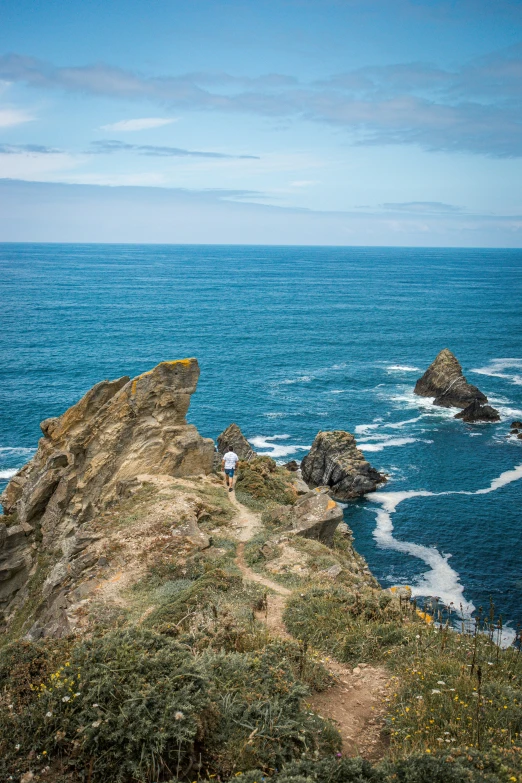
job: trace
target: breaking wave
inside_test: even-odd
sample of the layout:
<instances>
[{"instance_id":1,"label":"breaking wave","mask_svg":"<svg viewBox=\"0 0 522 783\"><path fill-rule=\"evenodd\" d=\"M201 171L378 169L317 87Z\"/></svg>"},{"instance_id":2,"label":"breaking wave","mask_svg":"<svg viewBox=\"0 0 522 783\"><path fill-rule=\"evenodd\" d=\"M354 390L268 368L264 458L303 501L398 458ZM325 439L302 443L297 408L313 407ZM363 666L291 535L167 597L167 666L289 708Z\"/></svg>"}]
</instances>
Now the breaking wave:
<instances>
[{"instance_id":1,"label":"breaking wave","mask_svg":"<svg viewBox=\"0 0 522 783\"><path fill-rule=\"evenodd\" d=\"M294 444L282 445L273 441L287 440L290 436L286 434L271 436L257 436L248 439L249 442L260 456L269 456L275 459L288 456L300 451L310 451L311 445L302 445Z\"/></svg>"}]
</instances>

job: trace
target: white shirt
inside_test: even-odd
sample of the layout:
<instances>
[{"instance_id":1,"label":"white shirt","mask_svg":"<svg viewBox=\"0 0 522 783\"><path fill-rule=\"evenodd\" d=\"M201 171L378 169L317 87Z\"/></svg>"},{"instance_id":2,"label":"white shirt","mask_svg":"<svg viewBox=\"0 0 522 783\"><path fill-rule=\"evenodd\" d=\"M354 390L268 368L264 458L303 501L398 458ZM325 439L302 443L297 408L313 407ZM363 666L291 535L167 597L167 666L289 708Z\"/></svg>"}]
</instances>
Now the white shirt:
<instances>
[{"instance_id":1,"label":"white shirt","mask_svg":"<svg viewBox=\"0 0 522 783\"><path fill-rule=\"evenodd\" d=\"M224 456L224 466L225 470L235 469L236 465L239 460L238 454L232 451L228 451Z\"/></svg>"}]
</instances>

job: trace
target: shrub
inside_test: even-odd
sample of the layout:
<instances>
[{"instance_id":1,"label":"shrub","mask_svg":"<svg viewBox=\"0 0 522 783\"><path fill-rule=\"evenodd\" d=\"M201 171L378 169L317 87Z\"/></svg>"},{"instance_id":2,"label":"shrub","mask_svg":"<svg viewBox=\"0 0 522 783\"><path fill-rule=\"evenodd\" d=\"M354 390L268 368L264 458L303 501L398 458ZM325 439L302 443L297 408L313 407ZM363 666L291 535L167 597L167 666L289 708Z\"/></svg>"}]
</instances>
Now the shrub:
<instances>
[{"instance_id":1,"label":"shrub","mask_svg":"<svg viewBox=\"0 0 522 783\"><path fill-rule=\"evenodd\" d=\"M399 614L395 602L390 602L374 591L352 592L341 586L314 587L302 594L292 596L287 604L283 617L289 631L297 638L307 640L313 645L334 655L340 660L347 661L379 659L390 647L406 643L411 635L411 631L401 626L397 621Z\"/></svg>"},{"instance_id":2,"label":"shrub","mask_svg":"<svg viewBox=\"0 0 522 783\"><path fill-rule=\"evenodd\" d=\"M113 633L76 645L70 658L38 686L32 685L35 693L31 704L10 710L8 736L13 744L6 748L6 755L67 758L67 764L80 769L89 769L92 781L146 781L157 778L165 772L178 774L190 764L196 740L203 731L204 713L209 710L208 684L200 668L186 650L167 638L145 630L132 629Z\"/></svg>"},{"instance_id":3,"label":"shrub","mask_svg":"<svg viewBox=\"0 0 522 783\"><path fill-rule=\"evenodd\" d=\"M281 644L269 644L262 651L246 654L211 653L204 656L204 663L214 687L214 698L220 719L207 742L206 749L209 766L225 775L236 771L258 767L273 771L287 761L303 756L310 758L316 753L330 753L340 748L341 742L338 732L331 724L314 714L300 709L301 700L308 694L307 688L297 680L287 657L281 655Z\"/></svg>"},{"instance_id":4,"label":"shrub","mask_svg":"<svg viewBox=\"0 0 522 783\"><path fill-rule=\"evenodd\" d=\"M261 510L279 504L287 505L295 503L296 493L293 487L291 474L283 468L278 467L270 457L262 456L255 458L249 462L240 462L238 468L238 476L235 489L238 499L244 504L257 510Z\"/></svg>"}]
</instances>

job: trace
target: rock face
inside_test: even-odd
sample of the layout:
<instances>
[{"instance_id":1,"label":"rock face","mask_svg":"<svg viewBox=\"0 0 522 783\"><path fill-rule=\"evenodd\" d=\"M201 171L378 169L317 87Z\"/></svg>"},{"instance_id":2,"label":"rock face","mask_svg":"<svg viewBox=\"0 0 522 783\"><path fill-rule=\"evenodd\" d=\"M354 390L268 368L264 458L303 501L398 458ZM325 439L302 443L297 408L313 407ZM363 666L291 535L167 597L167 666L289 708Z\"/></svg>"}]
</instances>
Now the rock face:
<instances>
[{"instance_id":1,"label":"rock face","mask_svg":"<svg viewBox=\"0 0 522 783\"><path fill-rule=\"evenodd\" d=\"M374 469L366 460L361 451L357 448L354 436L344 431L331 431L329 432L319 432L314 441L310 452L306 455L301 464L302 477L307 484L312 487L325 486L330 488L332 495L340 500L346 500L358 497L375 490L378 485L386 481L386 477Z\"/></svg>"},{"instance_id":2,"label":"rock face","mask_svg":"<svg viewBox=\"0 0 522 783\"><path fill-rule=\"evenodd\" d=\"M481 405L476 399L465 408L460 413L456 414L454 418L461 419L466 422L471 423L482 421L489 422L499 421L500 417L498 411L489 405Z\"/></svg>"},{"instance_id":3,"label":"rock face","mask_svg":"<svg viewBox=\"0 0 522 783\"><path fill-rule=\"evenodd\" d=\"M212 440L202 438L195 427L186 423L185 416L199 376L199 367L195 358L163 363L132 380L126 377L97 384L76 404L59 417L45 420L41 425L44 437L40 439L36 454L9 483L1 499L9 527L0 524L0 572L0 614L8 614L10 601L25 582L32 568L36 549L46 553L61 548L64 558L52 568L58 584L60 572L72 567L81 569L81 552L90 539L85 527L96 514L121 495L130 481L140 473L169 475L175 477L209 473L212 469L214 448ZM42 591L53 592L52 573Z\"/></svg>"},{"instance_id":4,"label":"rock face","mask_svg":"<svg viewBox=\"0 0 522 783\"><path fill-rule=\"evenodd\" d=\"M273 524L277 524L284 527L287 533L317 540L332 547L334 533L339 524L343 524L343 512L341 507L329 497L329 491L327 487L319 487L298 497L294 505L283 505L266 512L267 519Z\"/></svg>"},{"instance_id":5,"label":"rock face","mask_svg":"<svg viewBox=\"0 0 522 783\"><path fill-rule=\"evenodd\" d=\"M317 540L328 546L332 546L334 533L339 523L343 522L343 512L341 507L329 497L327 488L323 491L312 491L300 497L292 508L290 519L293 533L303 537Z\"/></svg>"},{"instance_id":6,"label":"rock face","mask_svg":"<svg viewBox=\"0 0 522 783\"><path fill-rule=\"evenodd\" d=\"M455 407L464 409L475 401L482 405L488 402L487 398L476 386L469 384L463 374L461 365L453 354L447 349L443 349L421 378L417 381L414 391L417 395L427 397L434 397L434 404L443 407Z\"/></svg>"},{"instance_id":7,"label":"rock face","mask_svg":"<svg viewBox=\"0 0 522 783\"><path fill-rule=\"evenodd\" d=\"M242 461L251 461L256 455L250 446L237 424L232 423L218 436L217 445L219 454L224 455L230 446Z\"/></svg>"}]
</instances>

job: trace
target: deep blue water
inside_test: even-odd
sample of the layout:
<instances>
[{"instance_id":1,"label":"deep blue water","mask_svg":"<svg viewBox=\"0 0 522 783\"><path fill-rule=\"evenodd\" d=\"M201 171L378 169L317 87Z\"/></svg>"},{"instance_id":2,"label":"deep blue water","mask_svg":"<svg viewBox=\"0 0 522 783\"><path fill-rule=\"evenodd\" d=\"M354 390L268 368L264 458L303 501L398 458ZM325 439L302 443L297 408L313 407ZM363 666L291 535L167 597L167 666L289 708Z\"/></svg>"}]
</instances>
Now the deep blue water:
<instances>
[{"instance_id":1,"label":"deep blue water","mask_svg":"<svg viewBox=\"0 0 522 783\"><path fill-rule=\"evenodd\" d=\"M204 435L213 437L235 420L258 449L281 459L303 456L319 429L346 429L354 433L373 466L390 473L390 480L377 497L350 504L345 512L358 548L383 584L409 583L420 593L433 593L457 604L487 605L491 596L506 622L522 623L522 471L506 476L504 485L488 493L403 496L388 494L419 490L435 493L485 490L500 476L522 464L522 441L506 437L511 420L522 417L522 250L71 245L0 245L1 312L0 477L23 464L37 444L40 419L60 414L98 380L141 373L163 360L196 356L202 369L199 386L188 415ZM444 346L456 353L470 381L480 386L503 416L499 424L469 426L412 394L414 382ZM403 499L390 516L389 505Z\"/></svg>"}]
</instances>

